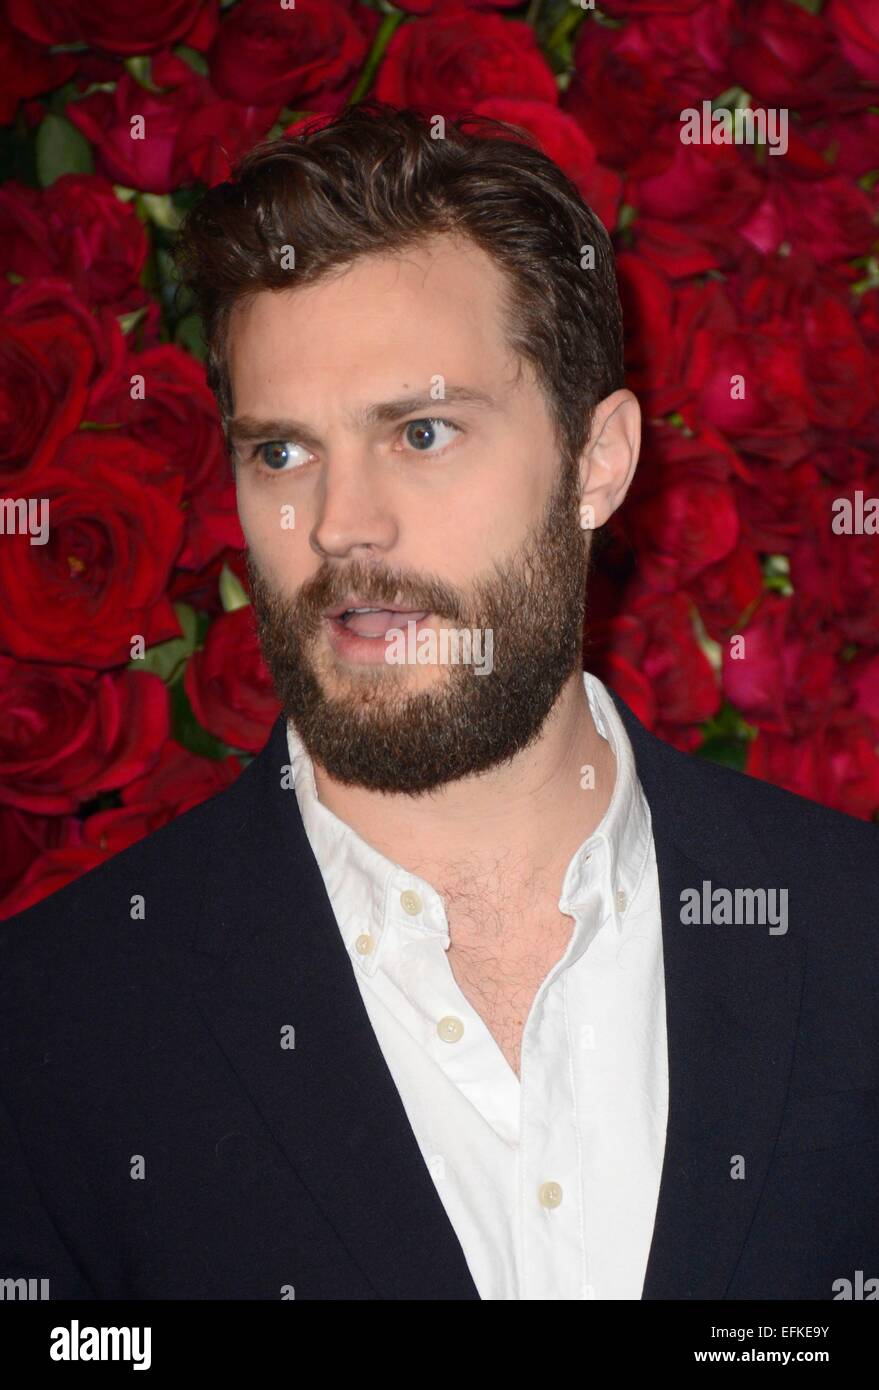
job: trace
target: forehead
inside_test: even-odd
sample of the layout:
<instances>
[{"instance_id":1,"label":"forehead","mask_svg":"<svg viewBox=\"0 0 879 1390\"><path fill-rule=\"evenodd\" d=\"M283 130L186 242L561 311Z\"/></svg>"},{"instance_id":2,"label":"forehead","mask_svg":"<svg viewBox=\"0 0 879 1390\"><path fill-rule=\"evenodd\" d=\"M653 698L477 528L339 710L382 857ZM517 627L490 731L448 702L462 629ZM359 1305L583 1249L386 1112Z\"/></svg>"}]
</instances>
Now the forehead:
<instances>
[{"instance_id":1,"label":"forehead","mask_svg":"<svg viewBox=\"0 0 879 1390\"><path fill-rule=\"evenodd\" d=\"M393 254L370 255L312 285L284 291L263 291L235 305L230 317L228 361L237 410L256 408L255 396L265 394L265 387L282 379L297 383L297 395L330 380L352 384L379 367L412 380L428 381L435 374L467 372L468 379L498 380L511 374L512 355L505 338L504 275L490 255L467 239L442 235Z\"/></svg>"}]
</instances>

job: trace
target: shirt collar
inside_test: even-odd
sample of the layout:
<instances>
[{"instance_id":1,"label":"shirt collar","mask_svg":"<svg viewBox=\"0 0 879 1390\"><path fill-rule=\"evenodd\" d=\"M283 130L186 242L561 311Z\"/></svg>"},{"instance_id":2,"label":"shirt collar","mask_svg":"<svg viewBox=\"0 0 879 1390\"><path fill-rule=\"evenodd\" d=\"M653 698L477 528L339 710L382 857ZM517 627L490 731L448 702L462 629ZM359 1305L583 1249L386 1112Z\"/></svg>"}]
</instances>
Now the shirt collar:
<instances>
[{"instance_id":1,"label":"shirt collar","mask_svg":"<svg viewBox=\"0 0 879 1390\"><path fill-rule=\"evenodd\" d=\"M584 685L597 732L609 741L615 758L616 774L611 800L600 823L571 859L563 883L560 904L564 912L580 906L595 884L595 857L599 858L608 904L617 930L622 931L627 914L647 867L652 831L649 806L638 778L631 743L607 687L593 674L584 671Z\"/></svg>"},{"instance_id":2,"label":"shirt collar","mask_svg":"<svg viewBox=\"0 0 879 1390\"><path fill-rule=\"evenodd\" d=\"M293 781L303 825L316 858L347 949L367 976L376 972L391 924L423 936L435 935L448 947L449 941L443 901L431 884L382 855L318 799L312 761L291 721L287 722L287 738ZM573 914L594 904L597 886L617 932L623 931L627 914L647 866L651 835L650 810L637 777L631 743L608 690L596 676L584 671L584 685L597 731L610 742L617 768L611 800L600 823L574 854L565 873L559 904L561 910Z\"/></svg>"}]
</instances>

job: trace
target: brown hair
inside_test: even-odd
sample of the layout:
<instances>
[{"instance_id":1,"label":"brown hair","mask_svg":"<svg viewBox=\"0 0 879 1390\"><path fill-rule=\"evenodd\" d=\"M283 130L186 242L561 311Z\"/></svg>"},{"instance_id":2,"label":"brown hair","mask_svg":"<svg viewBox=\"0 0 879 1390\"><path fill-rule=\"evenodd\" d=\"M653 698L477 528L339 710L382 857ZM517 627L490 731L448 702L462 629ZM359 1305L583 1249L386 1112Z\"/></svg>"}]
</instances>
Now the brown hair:
<instances>
[{"instance_id":1,"label":"brown hair","mask_svg":"<svg viewBox=\"0 0 879 1390\"><path fill-rule=\"evenodd\" d=\"M624 384L621 310L612 247L606 230L567 177L525 130L484 116L466 115L446 123L442 138L434 138L433 116L368 99L343 110L338 116L312 118L288 136L258 144L234 166L230 180L209 190L186 216L174 253L179 279L191 291L204 328L207 379L224 421L234 412L225 352L230 312L236 301L258 292L308 284L371 253L399 252L431 234L465 235L491 256L506 278L507 336L514 353L531 364L548 403L558 445L570 460L582 452L596 403ZM295 247L295 270L282 266L281 247ZM580 268L584 246L594 247L594 268Z\"/></svg>"}]
</instances>

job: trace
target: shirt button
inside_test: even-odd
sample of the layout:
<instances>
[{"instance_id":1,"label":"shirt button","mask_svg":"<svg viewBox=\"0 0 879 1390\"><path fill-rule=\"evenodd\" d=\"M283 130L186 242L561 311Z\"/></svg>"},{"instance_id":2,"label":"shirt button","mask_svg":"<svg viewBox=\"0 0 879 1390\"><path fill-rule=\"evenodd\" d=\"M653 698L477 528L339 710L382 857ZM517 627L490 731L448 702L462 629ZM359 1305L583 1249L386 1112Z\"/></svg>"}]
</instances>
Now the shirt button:
<instances>
[{"instance_id":1,"label":"shirt button","mask_svg":"<svg viewBox=\"0 0 879 1390\"><path fill-rule=\"evenodd\" d=\"M413 890L406 889L400 896L401 905L408 914L415 915L419 913L422 909L422 901L418 893Z\"/></svg>"},{"instance_id":2,"label":"shirt button","mask_svg":"<svg viewBox=\"0 0 879 1390\"><path fill-rule=\"evenodd\" d=\"M620 912L624 912L627 902L627 896L625 890L618 890L616 897L617 907Z\"/></svg>"},{"instance_id":3,"label":"shirt button","mask_svg":"<svg viewBox=\"0 0 879 1390\"><path fill-rule=\"evenodd\" d=\"M545 1182L539 1189L539 1199L542 1205L549 1208L556 1208L561 1204L562 1198L562 1188L557 1182Z\"/></svg>"},{"instance_id":4,"label":"shirt button","mask_svg":"<svg viewBox=\"0 0 879 1390\"><path fill-rule=\"evenodd\" d=\"M355 943L355 948L359 954L364 955L371 953L374 947L374 939L370 934L365 933L358 936Z\"/></svg>"},{"instance_id":5,"label":"shirt button","mask_svg":"<svg viewBox=\"0 0 879 1390\"><path fill-rule=\"evenodd\" d=\"M446 1016L441 1019L437 1025L437 1032L439 1037L444 1041L451 1043L457 1042L463 1034L464 1026L461 1020L454 1016Z\"/></svg>"}]
</instances>

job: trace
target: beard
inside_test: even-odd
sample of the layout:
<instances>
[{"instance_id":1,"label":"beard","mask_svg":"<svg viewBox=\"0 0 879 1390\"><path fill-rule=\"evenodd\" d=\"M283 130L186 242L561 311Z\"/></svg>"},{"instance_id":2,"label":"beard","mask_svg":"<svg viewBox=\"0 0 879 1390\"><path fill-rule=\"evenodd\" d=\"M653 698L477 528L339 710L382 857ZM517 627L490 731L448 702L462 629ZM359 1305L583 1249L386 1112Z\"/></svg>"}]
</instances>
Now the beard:
<instances>
[{"instance_id":1,"label":"beard","mask_svg":"<svg viewBox=\"0 0 879 1390\"><path fill-rule=\"evenodd\" d=\"M576 461L564 460L544 515L515 554L494 565L464 590L453 588L438 578L384 569L356 560L342 569L325 564L291 598L269 585L248 551L246 561L261 650L286 718L292 722L308 754L339 782L381 792L420 795L511 760L537 737L570 674L582 667L583 614L592 537L581 530L579 516L579 472ZM487 673L477 674L470 665L443 665L427 688L412 689L412 666L344 664L329 649L322 612L355 591L365 604L396 603L432 613L442 626L493 631L493 665Z\"/></svg>"}]
</instances>

